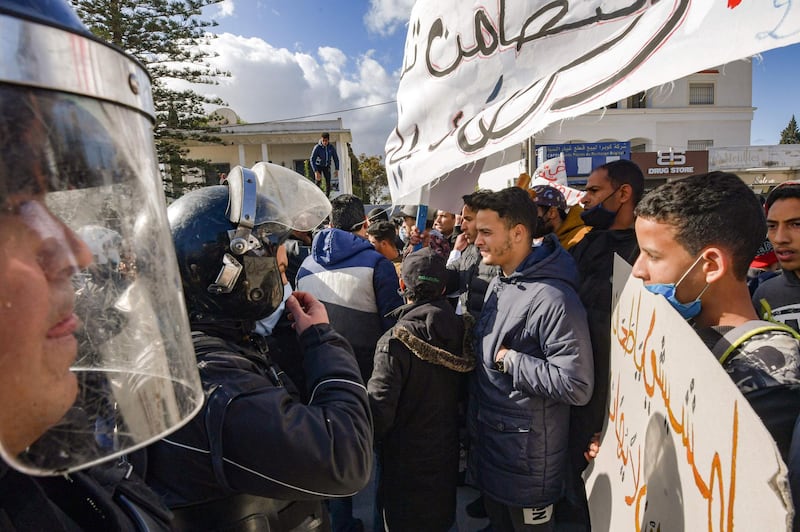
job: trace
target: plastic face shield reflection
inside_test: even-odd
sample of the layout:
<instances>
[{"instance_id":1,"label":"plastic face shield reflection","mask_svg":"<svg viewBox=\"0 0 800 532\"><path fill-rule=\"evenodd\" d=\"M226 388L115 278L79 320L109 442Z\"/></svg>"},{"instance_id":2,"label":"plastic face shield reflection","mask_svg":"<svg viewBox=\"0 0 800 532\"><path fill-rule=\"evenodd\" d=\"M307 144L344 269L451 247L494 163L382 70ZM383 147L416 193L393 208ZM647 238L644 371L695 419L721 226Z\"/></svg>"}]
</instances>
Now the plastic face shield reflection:
<instances>
[{"instance_id":1,"label":"plastic face shield reflection","mask_svg":"<svg viewBox=\"0 0 800 532\"><path fill-rule=\"evenodd\" d=\"M133 110L91 99L27 90L0 84L0 200L2 204L0 231L0 451L5 461L23 472L40 475L72 471L124 454L158 439L187 422L203 403L166 215L164 200L155 162L149 120Z\"/></svg>"}]
</instances>

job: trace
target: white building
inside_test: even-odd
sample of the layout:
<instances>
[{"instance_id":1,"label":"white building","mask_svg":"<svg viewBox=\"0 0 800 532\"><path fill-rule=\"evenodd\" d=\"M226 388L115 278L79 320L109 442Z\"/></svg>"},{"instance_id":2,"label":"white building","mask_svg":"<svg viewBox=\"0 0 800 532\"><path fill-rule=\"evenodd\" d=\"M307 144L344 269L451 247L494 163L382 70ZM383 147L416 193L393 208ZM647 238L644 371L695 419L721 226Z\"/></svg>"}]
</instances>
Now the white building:
<instances>
[{"instance_id":1,"label":"white building","mask_svg":"<svg viewBox=\"0 0 800 532\"><path fill-rule=\"evenodd\" d=\"M739 61L719 67L702 71L661 86L650 89L604 108L575 118L552 124L534 136L535 145L629 141L633 152L704 150L712 147L729 146L744 146L750 144L750 129L755 109L752 105L752 64L748 61Z\"/></svg>"},{"instance_id":2,"label":"white building","mask_svg":"<svg viewBox=\"0 0 800 532\"><path fill-rule=\"evenodd\" d=\"M252 123L242 123L234 111L224 107L213 112L211 125L219 127L221 132L212 134L221 139L222 143L217 144L188 141L185 144L189 151L188 158L208 160L220 174L228 172L233 166L240 165L248 168L261 161L268 161L294 170L301 174L306 175L306 165L314 146L319 140L322 132L330 132L330 143L335 146L341 167L339 173L339 191L352 192L352 171L347 146L352 140L351 130L343 128L342 118L331 120L295 121ZM200 176L210 182L216 182L216 176Z\"/></svg>"}]
</instances>

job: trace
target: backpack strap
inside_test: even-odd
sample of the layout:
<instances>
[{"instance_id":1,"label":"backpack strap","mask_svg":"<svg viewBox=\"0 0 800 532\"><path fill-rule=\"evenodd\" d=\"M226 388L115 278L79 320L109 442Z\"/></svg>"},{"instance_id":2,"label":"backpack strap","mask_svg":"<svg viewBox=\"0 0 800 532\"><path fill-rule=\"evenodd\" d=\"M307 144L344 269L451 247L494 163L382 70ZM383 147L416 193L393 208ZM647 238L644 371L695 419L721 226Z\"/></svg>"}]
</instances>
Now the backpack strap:
<instances>
[{"instance_id":1,"label":"backpack strap","mask_svg":"<svg viewBox=\"0 0 800 532\"><path fill-rule=\"evenodd\" d=\"M774 321L773 313L771 307L768 302L765 298L761 298L759 302L761 309L761 319L769 321Z\"/></svg>"},{"instance_id":2,"label":"backpack strap","mask_svg":"<svg viewBox=\"0 0 800 532\"><path fill-rule=\"evenodd\" d=\"M785 324L761 320L751 320L730 330L719 339L711 350L715 357L719 360L720 364L724 364L733 352L753 336L766 332L773 331L782 331L790 334L796 339L800 340L800 333Z\"/></svg>"}]
</instances>

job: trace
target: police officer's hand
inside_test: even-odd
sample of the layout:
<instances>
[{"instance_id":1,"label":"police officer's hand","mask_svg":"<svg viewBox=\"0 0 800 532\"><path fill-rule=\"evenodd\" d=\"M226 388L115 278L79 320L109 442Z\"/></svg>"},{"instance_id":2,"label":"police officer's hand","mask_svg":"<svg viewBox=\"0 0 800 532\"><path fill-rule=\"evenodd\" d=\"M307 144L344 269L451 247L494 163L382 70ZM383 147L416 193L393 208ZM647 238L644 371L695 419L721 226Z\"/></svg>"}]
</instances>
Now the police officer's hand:
<instances>
[{"instance_id":1,"label":"police officer's hand","mask_svg":"<svg viewBox=\"0 0 800 532\"><path fill-rule=\"evenodd\" d=\"M299 291L294 291L290 297L286 300L286 307L289 312L288 316L289 320L293 322L292 326L298 334L302 334L308 327L318 324L328 324L329 320L326 309L320 301L307 292Z\"/></svg>"}]
</instances>

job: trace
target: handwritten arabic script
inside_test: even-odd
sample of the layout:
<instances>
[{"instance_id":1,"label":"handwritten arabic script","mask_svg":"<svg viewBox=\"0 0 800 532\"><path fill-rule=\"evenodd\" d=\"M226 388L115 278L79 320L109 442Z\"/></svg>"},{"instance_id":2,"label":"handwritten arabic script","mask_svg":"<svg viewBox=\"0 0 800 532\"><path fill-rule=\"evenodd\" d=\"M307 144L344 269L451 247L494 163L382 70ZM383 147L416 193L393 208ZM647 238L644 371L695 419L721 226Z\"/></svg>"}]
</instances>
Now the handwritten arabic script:
<instances>
[{"instance_id":1,"label":"handwritten arabic script","mask_svg":"<svg viewBox=\"0 0 800 532\"><path fill-rule=\"evenodd\" d=\"M640 327L641 293L636 303L630 306L629 316L621 316L617 310L612 320L612 334L635 371L635 377L640 383L648 399L660 399L666 414L666 423L675 436L680 436L680 443L685 450L684 465L690 469L694 484L700 496L708 502L708 530L733 530L738 432L738 401L734 401L734 407L731 422L730 441L724 443L730 452L729 463L724 464L720 452L713 450L711 464L698 464L695 455L695 425L692 416L696 402L688 402L689 394L687 390L686 400L679 396L675 403L671 392L669 375L666 366L666 336L662 335L657 349L653 344L658 312L654 309L650 312L649 321L642 338ZM609 411L609 422L613 425L617 443L617 454L623 466L631 471L632 491L624 497L626 505L635 507L634 518L635 530L639 532L642 519L642 499L647 495L647 479L643 479L641 458L644 441L635 433L629 437L626 427L618 376L615 388L616 392ZM693 379L689 384L693 392L694 384ZM712 445L717 446L722 442L715 441Z\"/></svg>"},{"instance_id":2,"label":"handwritten arabic script","mask_svg":"<svg viewBox=\"0 0 800 532\"><path fill-rule=\"evenodd\" d=\"M723 368L694 331L662 297L646 292L641 281L630 276L631 266L617 256L614 274L614 303L610 329L611 341L610 375L606 422L601 438L601 451L590 467L586 485L592 521L598 529L618 531L699 530L730 532L737 530L785 530L789 503L780 493L780 483L785 481L785 468L771 436Z\"/></svg>"}]
</instances>

